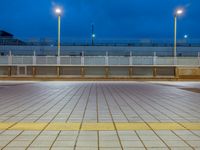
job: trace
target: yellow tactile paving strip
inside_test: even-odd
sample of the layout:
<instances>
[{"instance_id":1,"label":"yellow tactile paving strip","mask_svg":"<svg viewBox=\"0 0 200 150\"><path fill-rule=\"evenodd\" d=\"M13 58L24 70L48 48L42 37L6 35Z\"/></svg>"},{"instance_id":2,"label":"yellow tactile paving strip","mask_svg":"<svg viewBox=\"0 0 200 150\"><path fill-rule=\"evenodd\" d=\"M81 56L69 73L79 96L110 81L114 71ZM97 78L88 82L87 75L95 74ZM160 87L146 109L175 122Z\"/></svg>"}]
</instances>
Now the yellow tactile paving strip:
<instances>
[{"instance_id":1,"label":"yellow tactile paving strip","mask_svg":"<svg viewBox=\"0 0 200 150\"><path fill-rule=\"evenodd\" d=\"M7 122L9 123L0 123L0 130L22 130L26 131L30 130L45 130L49 131L53 130L60 131L79 131L77 130L86 131L111 131L116 130L116 129L121 131L136 130L200 130L200 123L82 123L84 124L78 123L26 123L22 122L18 123L13 123Z\"/></svg>"},{"instance_id":2,"label":"yellow tactile paving strip","mask_svg":"<svg viewBox=\"0 0 200 150\"><path fill-rule=\"evenodd\" d=\"M70 130L68 131L73 130L79 130L80 129L80 125L82 124L79 123L51 123L44 129L47 130Z\"/></svg>"},{"instance_id":3,"label":"yellow tactile paving strip","mask_svg":"<svg viewBox=\"0 0 200 150\"><path fill-rule=\"evenodd\" d=\"M44 127L48 124L46 123L17 123L17 124L9 128L9 130L34 130L32 129L37 130L42 130L46 128Z\"/></svg>"},{"instance_id":4,"label":"yellow tactile paving strip","mask_svg":"<svg viewBox=\"0 0 200 150\"><path fill-rule=\"evenodd\" d=\"M81 130L90 131L94 130L95 131L111 130L115 130L114 124L112 123L83 123L82 128L81 126Z\"/></svg>"}]
</instances>

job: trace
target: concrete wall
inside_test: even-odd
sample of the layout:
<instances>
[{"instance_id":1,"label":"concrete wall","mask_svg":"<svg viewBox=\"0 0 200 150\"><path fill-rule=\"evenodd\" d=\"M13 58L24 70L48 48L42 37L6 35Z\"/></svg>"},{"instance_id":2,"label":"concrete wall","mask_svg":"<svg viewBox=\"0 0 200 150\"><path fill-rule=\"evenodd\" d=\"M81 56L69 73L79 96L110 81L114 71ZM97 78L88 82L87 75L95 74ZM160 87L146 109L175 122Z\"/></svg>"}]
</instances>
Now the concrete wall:
<instances>
[{"instance_id":1,"label":"concrete wall","mask_svg":"<svg viewBox=\"0 0 200 150\"><path fill-rule=\"evenodd\" d=\"M12 80L12 77L33 77L31 78L43 77L44 79L49 77L60 78L60 77L65 78L99 78L106 78L110 79L115 78L126 78L126 79L130 78L134 79L135 78L145 78L150 79L154 78L155 79L164 78L169 79L167 78L176 79L200 79L200 68L198 67L176 67L162 66L164 67L159 66L145 67L146 66L140 67L132 67L126 66L122 67L122 66L117 67L113 66L114 67L108 66L103 67L99 66L98 67L86 66L77 66L73 67L67 66L60 66L62 67L52 66L48 67L44 66L36 66L38 67L30 66L0 66L0 78L4 77L8 77Z\"/></svg>"},{"instance_id":2,"label":"concrete wall","mask_svg":"<svg viewBox=\"0 0 200 150\"><path fill-rule=\"evenodd\" d=\"M181 67L179 68L178 69L178 74L180 78L187 78L200 79L200 67Z\"/></svg>"}]
</instances>

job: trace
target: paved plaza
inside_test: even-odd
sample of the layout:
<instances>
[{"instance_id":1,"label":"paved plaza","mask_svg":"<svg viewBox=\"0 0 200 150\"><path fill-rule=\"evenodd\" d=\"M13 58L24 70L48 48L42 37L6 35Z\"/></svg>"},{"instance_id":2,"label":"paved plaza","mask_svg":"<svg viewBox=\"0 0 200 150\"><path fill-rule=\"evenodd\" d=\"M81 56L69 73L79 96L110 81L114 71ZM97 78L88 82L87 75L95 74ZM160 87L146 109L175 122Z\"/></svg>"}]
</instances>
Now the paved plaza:
<instances>
[{"instance_id":1,"label":"paved plaza","mask_svg":"<svg viewBox=\"0 0 200 150\"><path fill-rule=\"evenodd\" d=\"M147 149L152 150L163 150L167 149L178 150L200 150L200 82L161 82L107 81L101 81L53 82L16 82L0 81L0 149L9 150L7 149L18 150L46 150L50 149L55 150L143 150Z\"/></svg>"}]
</instances>

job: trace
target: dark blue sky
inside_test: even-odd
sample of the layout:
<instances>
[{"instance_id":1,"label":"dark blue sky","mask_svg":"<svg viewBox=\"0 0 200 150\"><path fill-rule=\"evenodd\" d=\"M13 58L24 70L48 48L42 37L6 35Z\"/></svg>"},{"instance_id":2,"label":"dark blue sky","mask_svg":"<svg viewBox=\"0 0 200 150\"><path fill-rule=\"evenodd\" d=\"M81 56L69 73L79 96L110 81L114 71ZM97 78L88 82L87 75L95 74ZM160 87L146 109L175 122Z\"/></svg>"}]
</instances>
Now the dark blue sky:
<instances>
[{"instance_id":1,"label":"dark blue sky","mask_svg":"<svg viewBox=\"0 0 200 150\"><path fill-rule=\"evenodd\" d=\"M82 39L90 37L91 31L91 23L95 23L95 30L97 38L102 39L142 39L147 38L156 39L160 38L165 39L169 39L173 38L173 12L177 6L184 6L186 10L183 16L178 19L178 37L182 38L185 34L189 34L189 37L193 39L200 39L200 0L0 0L0 29L6 30L12 33L17 37L24 38L41 38L45 37L54 38L57 36L57 18L53 12L53 7L58 5L63 7L64 11L62 18L62 37L77 39Z\"/></svg>"}]
</instances>

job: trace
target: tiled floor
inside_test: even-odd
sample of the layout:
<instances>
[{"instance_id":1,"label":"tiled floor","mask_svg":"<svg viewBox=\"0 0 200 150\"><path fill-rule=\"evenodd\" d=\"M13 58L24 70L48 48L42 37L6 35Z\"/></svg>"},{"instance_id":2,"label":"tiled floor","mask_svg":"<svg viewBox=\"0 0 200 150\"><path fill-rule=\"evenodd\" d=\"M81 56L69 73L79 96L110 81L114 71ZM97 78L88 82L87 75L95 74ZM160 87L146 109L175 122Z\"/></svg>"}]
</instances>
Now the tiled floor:
<instances>
[{"instance_id":1,"label":"tiled floor","mask_svg":"<svg viewBox=\"0 0 200 150\"><path fill-rule=\"evenodd\" d=\"M157 149L155 150L164 149L181 150L200 149L200 93L184 90L182 88L200 88L200 83L184 82L104 82L10 82L0 82L0 149L10 149L17 150L30 149L41 150L45 149L60 150L129 150Z\"/></svg>"}]
</instances>

